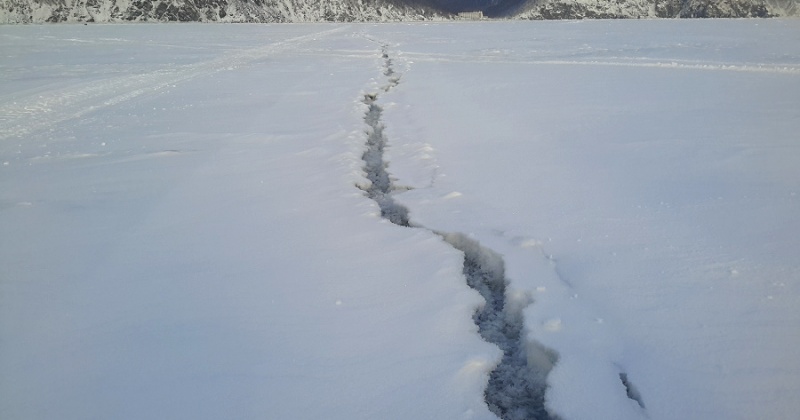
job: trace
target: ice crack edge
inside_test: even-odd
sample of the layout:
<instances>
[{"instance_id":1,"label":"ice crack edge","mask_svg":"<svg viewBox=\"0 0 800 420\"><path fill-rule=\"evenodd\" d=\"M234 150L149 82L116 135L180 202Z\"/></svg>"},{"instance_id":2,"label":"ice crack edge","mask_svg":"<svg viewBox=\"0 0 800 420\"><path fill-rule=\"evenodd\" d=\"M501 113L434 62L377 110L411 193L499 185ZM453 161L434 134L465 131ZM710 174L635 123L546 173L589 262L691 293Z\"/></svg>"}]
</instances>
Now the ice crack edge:
<instances>
[{"instance_id":1,"label":"ice crack edge","mask_svg":"<svg viewBox=\"0 0 800 420\"><path fill-rule=\"evenodd\" d=\"M463 273L469 286L480 293L487 303L476 311L473 317L481 335L485 340L498 346L504 352L501 361L490 374L488 385L484 393L485 400L490 410L503 420L536 420L557 419L545 409L546 378L559 358L555 352L526 337L522 310L528 305L512 305L507 298L506 289L508 282L505 276L505 265L501 256L478 242L460 233L440 233L441 237L450 245L464 253Z\"/></svg>"},{"instance_id":2,"label":"ice crack edge","mask_svg":"<svg viewBox=\"0 0 800 420\"><path fill-rule=\"evenodd\" d=\"M382 118L383 109L378 103L380 92L365 94L362 101L367 107L364 119L366 126L366 149L362 156L368 185L359 187L379 206L383 218L398 226L426 229L439 236L452 247L464 254L463 273L467 284L481 295L486 303L474 313L473 318L483 339L498 346L503 352L502 359L490 374L484 398L489 410L504 420L534 420L557 419L548 413L545 407L546 378L558 358L555 352L526 337L522 311L525 305L511 305L507 300L504 262L500 255L461 233L447 233L439 232L411 223L408 209L394 201L392 194L401 189L394 187L384 155L389 140L385 136ZM384 61L383 74L388 81L380 90L387 93L400 84L401 77L394 70L388 47L385 43L381 48L381 55Z\"/></svg>"},{"instance_id":3,"label":"ice crack edge","mask_svg":"<svg viewBox=\"0 0 800 420\"><path fill-rule=\"evenodd\" d=\"M370 182L368 186L361 188L366 192L368 197L377 203L381 211L381 216L393 223L400 226L409 227L408 209L396 203L391 196L394 190L384 158L384 153L387 142L384 132L384 127L381 119L383 108L376 103L378 94L366 94L362 102L368 106L364 119L368 127L366 131L367 136L366 149L362 156L364 163L364 168L367 178Z\"/></svg>"}]
</instances>

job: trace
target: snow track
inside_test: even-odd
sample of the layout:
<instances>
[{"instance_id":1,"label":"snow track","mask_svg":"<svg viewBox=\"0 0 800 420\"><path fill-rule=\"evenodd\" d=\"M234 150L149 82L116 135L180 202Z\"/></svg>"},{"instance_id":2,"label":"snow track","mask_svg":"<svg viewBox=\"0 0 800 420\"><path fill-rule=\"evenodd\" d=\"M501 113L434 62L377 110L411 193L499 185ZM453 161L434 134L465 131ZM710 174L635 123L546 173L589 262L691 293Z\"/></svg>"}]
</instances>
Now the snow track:
<instances>
[{"instance_id":1,"label":"snow track","mask_svg":"<svg viewBox=\"0 0 800 420\"><path fill-rule=\"evenodd\" d=\"M155 94L165 91L179 83L227 70L234 70L251 62L296 47L301 44L321 38L347 29L344 26L295 37L272 43L262 47L238 50L209 61L171 67L139 74L127 75L79 84L41 94L25 96L13 99L0 107L0 140L23 136L48 129L62 122L78 118L98 110L119 104L143 95Z\"/></svg>"},{"instance_id":2,"label":"snow track","mask_svg":"<svg viewBox=\"0 0 800 420\"><path fill-rule=\"evenodd\" d=\"M377 103L380 93L364 94L363 103L368 107L364 120L368 127L366 144L367 150L363 153L364 169L369 185L360 188L378 204L383 218L398 226L426 229L439 236L448 244L463 253L463 274L467 284L484 298L485 304L474 312L473 319L481 335L486 341L498 346L503 352L502 359L491 373L484 394L484 398L490 410L502 419L511 420L551 419L545 407L546 378L558 358L554 352L525 337L522 312L524 305L507 305L505 269L502 257L464 234L438 232L410 222L408 209L394 201L392 194L401 189L394 187L384 159L384 152L388 144L382 120L383 108ZM383 44L381 50L384 66L383 73L388 82L380 88L384 92L389 92L400 83L400 76L395 73L387 45Z\"/></svg>"},{"instance_id":3,"label":"snow track","mask_svg":"<svg viewBox=\"0 0 800 420\"><path fill-rule=\"evenodd\" d=\"M416 61L467 63L482 63L532 65L616 67L663 69L686 70L715 71L750 73L766 73L796 75L800 74L800 67L793 64L780 65L757 63L732 63L692 60L665 60L645 59L637 57L619 57L588 60L584 59L529 59L510 56L441 54L437 53L409 53L408 56Z\"/></svg>"}]
</instances>

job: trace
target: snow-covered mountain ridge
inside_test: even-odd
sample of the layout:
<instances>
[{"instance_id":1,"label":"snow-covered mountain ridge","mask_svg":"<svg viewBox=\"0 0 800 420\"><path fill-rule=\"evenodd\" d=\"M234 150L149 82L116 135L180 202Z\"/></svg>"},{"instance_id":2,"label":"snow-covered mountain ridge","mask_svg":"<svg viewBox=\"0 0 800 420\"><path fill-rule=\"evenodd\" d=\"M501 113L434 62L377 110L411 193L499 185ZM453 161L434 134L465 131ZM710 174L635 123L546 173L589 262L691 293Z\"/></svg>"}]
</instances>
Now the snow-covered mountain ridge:
<instances>
[{"instance_id":1,"label":"snow-covered mountain ridge","mask_svg":"<svg viewBox=\"0 0 800 420\"><path fill-rule=\"evenodd\" d=\"M233 0L0 0L0 23L90 22L165 21L270 22L367 21L371 22L446 19L456 17L434 0ZM800 15L799 0L526 0L501 0L483 11L487 16L522 19L640 18L775 17Z\"/></svg>"},{"instance_id":2,"label":"snow-covered mountain ridge","mask_svg":"<svg viewBox=\"0 0 800 420\"><path fill-rule=\"evenodd\" d=\"M86 22L168 21L233 22L311 22L334 21L340 22L363 21L388 21L421 20L436 18L442 15L429 8L409 5L389 0L182 0L0 0L0 23Z\"/></svg>"},{"instance_id":3,"label":"snow-covered mountain ridge","mask_svg":"<svg viewBox=\"0 0 800 420\"><path fill-rule=\"evenodd\" d=\"M596 18L735 18L798 16L800 9L798 0L528 0L510 13L517 18L528 19L573 19Z\"/></svg>"}]
</instances>

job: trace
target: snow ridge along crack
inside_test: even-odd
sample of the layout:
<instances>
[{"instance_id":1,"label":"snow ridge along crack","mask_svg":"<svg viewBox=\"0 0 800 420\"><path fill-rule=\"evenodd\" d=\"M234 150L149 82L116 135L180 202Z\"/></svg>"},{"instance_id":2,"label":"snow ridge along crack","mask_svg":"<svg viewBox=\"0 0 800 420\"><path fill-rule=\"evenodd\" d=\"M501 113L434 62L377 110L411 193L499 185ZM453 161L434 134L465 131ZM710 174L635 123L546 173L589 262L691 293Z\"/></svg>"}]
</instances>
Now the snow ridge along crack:
<instances>
[{"instance_id":1,"label":"snow ridge along crack","mask_svg":"<svg viewBox=\"0 0 800 420\"><path fill-rule=\"evenodd\" d=\"M468 285L481 294L487 303L474 312L473 318L483 339L498 346L504 352L500 362L491 373L484 397L489 409L503 420L535 420L554 419L545 408L546 377L558 359L556 353L533 341L526 338L522 311L524 306L507 304L505 270L504 263L500 255L461 233L448 233L438 232L410 222L408 209L394 201L392 194L403 189L394 187L383 155L389 142L385 135L382 117L383 109L378 103L380 93L367 93L361 101L368 107L364 117L367 128L366 150L362 156L366 177L370 182L368 186L360 187L379 207L383 218L399 226L426 229L438 235L447 243L464 254L463 273ZM387 82L380 90L387 93L400 84L401 77L394 70L387 44L382 44L381 50Z\"/></svg>"}]
</instances>

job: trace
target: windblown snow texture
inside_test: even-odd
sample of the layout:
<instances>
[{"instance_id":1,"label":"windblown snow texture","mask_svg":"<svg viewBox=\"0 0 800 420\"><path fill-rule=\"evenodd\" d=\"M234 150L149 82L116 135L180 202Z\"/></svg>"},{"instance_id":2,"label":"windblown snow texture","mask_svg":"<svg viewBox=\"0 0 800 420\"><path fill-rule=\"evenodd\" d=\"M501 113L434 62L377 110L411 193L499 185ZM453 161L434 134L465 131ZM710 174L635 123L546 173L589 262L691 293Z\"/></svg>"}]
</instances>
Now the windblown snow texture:
<instances>
[{"instance_id":1,"label":"windblown snow texture","mask_svg":"<svg viewBox=\"0 0 800 420\"><path fill-rule=\"evenodd\" d=\"M443 238L450 245L464 254L463 273L468 285L482 296L487 303L476 311L473 317L481 335L485 340L498 346L503 352L503 357L491 374L484 395L489 409L501 418L507 420L530 420L551 419L544 406L544 397L546 386L546 377L557 358L555 353L532 341L527 341L524 336L522 308L510 309L506 302L506 280L503 260L498 254L460 233L444 233L431 231ZM362 189L378 204L382 217L398 226L424 228L410 222L408 209L393 200L392 194L395 190L383 156L387 143L381 116L384 109L377 104L380 93L371 93L364 96L363 103L369 107L364 118L367 127L366 150L363 155L364 169L370 184ZM384 62L384 74L388 80L382 91L387 92L399 84L400 78L394 71L388 49L384 44L381 51ZM529 365L529 360L543 360L542 366ZM534 352L538 357L534 358L528 357Z\"/></svg>"}]
</instances>

